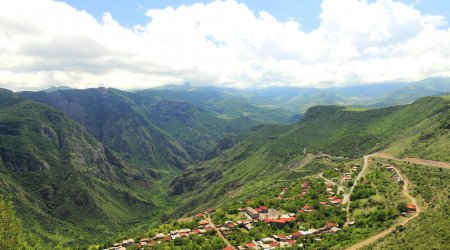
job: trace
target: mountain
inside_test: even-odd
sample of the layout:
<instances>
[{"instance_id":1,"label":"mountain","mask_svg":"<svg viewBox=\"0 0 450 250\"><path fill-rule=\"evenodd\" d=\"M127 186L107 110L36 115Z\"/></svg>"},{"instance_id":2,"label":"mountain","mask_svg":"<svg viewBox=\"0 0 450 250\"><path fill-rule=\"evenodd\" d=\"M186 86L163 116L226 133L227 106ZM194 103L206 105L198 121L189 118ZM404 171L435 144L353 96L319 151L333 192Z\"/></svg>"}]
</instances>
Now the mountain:
<instances>
[{"instance_id":1,"label":"mountain","mask_svg":"<svg viewBox=\"0 0 450 250\"><path fill-rule=\"evenodd\" d=\"M422 87L416 85L412 85L414 86L409 86L396 90L392 92L388 95L379 100L378 102L369 106L376 107L381 107L392 106L410 103L411 102L424 96L432 96L441 95L443 92L438 91Z\"/></svg>"},{"instance_id":2,"label":"mountain","mask_svg":"<svg viewBox=\"0 0 450 250\"><path fill-rule=\"evenodd\" d=\"M54 92L60 90L67 90L74 89L68 86L51 86L51 87L44 90L46 92Z\"/></svg>"},{"instance_id":3,"label":"mountain","mask_svg":"<svg viewBox=\"0 0 450 250\"><path fill-rule=\"evenodd\" d=\"M126 222L136 222L157 213L159 208L151 198L153 192L158 192L154 185L157 175L149 170L143 171L126 163L111 150L92 136L81 126L59 111L42 104L25 99L7 90L0 89L0 194L12 197L16 207L17 214L23 221L25 230L37 234L47 242L61 242L71 244L80 244L110 237L121 230L121 225Z\"/></svg>"},{"instance_id":4,"label":"mountain","mask_svg":"<svg viewBox=\"0 0 450 250\"><path fill-rule=\"evenodd\" d=\"M240 95L240 90L232 89L223 89L211 87L197 87L183 86L178 87L142 90L134 93L144 96L168 100L184 102L214 112L219 116L228 119L246 117L259 122L268 123L290 123L294 114L280 107L266 103L256 103L253 101Z\"/></svg>"},{"instance_id":5,"label":"mountain","mask_svg":"<svg viewBox=\"0 0 450 250\"><path fill-rule=\"evenodd\" d=\"M318 154L322 153L353 158L360 157L364 154L384 149L399 155L418 156L429 159L448 161L449 141L450 100L448 96L423 98L409 105L375 109L365 109L336 106L317 106L309 109L298 123L293 125L268 125L262 126L236 145L210 161L203 162L190 168L171 183L173 195L181 195L186 202L184 207L175 212L174 217L192 209L199 209L229 200L234 195L243 191L252 192L266 183L279 179L283 179L295 176L297 167L309 159L303 152Z\"/></svg>"},{"instance_id":6,"label":"mountain","mask_svg":"<svg viewBox=\"0 0 450 250\"><path fill-rule=\"evenodd\" d=\"M179 145L177 141L165 132L154 125L144 116L134 102L117 90L111 89L100 88L98 89L76 90L57 91L52 93L42 92L23 92L19 95L47 104L60 110L79 123L86 127L87 131L113 150L120 153L127 159L135 163L142 163L149 164L154 167L168 165L184 168L192 159L186 151Z\"/></svg>"},{"instance_id":7,"label":"mountain","mask_svg":"<svg viewBox=\"0 0 450 250\"><path fill-rule=\"evenodd\" d=\"M450 92L450 78L428 78L417 82L403 82L377 83L362 85L341 87L323 88L324 89L310 88L282 87L273 87L257 89L250 89L237 92L236 93L257 103L282 107L293 113L303 113L309 108L318 105L348 105L364 107L385 107L399 105L408 104L422 97L446 94Z\"/></svg>"},{"instance_id":8,"label":"mountain","mask_svg":"<svg viewBox=\"0 0 450 250\"><path fill-rule=\"evenodd\" d=\"M241 134L260 123L245 116L231 118L217 117L215 113L188 103L157 98L150 96L110 89L98 88L100 89L73 90L59 91L50 93L44 92L21 92L19 95L47 104L64 112L73 119L85 126L87 130L99 140L107 145L116 152L120 152L125 158L141 165L149 165L153 168L169 167L174 166L181 170L192 163L200 160L213 150L222 138L229 134Z\"/></svg>"}]
</instances>

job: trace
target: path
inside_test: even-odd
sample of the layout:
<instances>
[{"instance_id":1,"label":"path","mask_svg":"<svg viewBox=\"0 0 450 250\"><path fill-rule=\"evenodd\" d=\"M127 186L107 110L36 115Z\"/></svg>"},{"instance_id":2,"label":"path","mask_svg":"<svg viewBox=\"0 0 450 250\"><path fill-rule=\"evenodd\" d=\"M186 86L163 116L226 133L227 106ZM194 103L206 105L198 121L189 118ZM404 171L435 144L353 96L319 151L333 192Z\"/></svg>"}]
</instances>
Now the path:
<instances>
[{"instance_id":1,"label":"path","mask_svg":"<svg viewBox=\"0 0 450 250\"><path fill-rule=\"evenodd\" d=\"M450 163L437 161L423 159L413 158L398 158L390 154L383 152L379 152L374 154L376 155L374 156L387 159L389 159L401 161L405 161L411 163L422 165L430 166L434 167L445 168L450 169Z\"/></svg>"},{"instance_id":2,"label":"path","mask_svg":"<svg viewBox=\"0 0 450 250\"><path fill-rule=\"evenodd\" d=\"M333 181L323 176L323 173L321 173L320 172L319 177L328 182L338 187L338 191L337 194L341 193L340 192L344 193L344 188L340 185Z\"/></svg>"},{"instance_id":3,"label":"path","mask_svg":"<svg viewBox=\"0 0 450 250\"><path fill-rule=\"evenodd\" d=\"M369 163L369 158L375 156L375 154L370 154L372 155L368 155L364 156L364 161L363 166L361 170L355 179L353 184L350 189L348 194L344 195L343 204L347 203L346 212L346 221L345 225L349 225L348 224L350 221L350 206L351 200L350 198L355 186L356 186L358 182L365 174L367 170Z\"/></svg>"},{"instance_id":4,"label":"path","mask_svg":"<svg viewBox=\"0 0 450 250\"><path fill-rule=\"evenodd\" d=\"M408 187L410 182L409 179L402 175L400 171L396 167L392 167L403 180L403 186L402 191L404 195L410 199L412 204L416 206L417 211L410 217L408 217L396 223L387 229L381 232L354 245L346 249L349 250L353 250L360 249L373 243L384 237L395 230L397 226L403 226L410 221L415 218L421 213L421 209L418 204L416 198L411 195ZM375 156L377 157L386 158L384 154L376 153L368 156L364 156L364 166L363 170L367 169L368 161L369 157ZM393 159L393 157L387 159ZM356 184L356 179L355 182ZM347 220L348 222L348 217Z\"/></svg>"},{"instance_id":5,"label":"path","mask_svg":"<svg viewBox=\"0 0 450 250\"><path fill-rule=\"evenodd\" d=\"M371 244L384 237L395 230L397 226L403 226L413 219L417 217L421 212L421 208L418 205L416 198L410 195L410 191L408 187L410 182L405 176L402 176L400 171L395 167L394 168L394 169L397 173L403 180L404 182L402 190L404 195L410 199L412 204L416 206L417 211L410 217L408 217L397 223L393 225L387 229L375 235L356 244L346 249L349 250L353 250L360 249Z\"/></svg>"},{"instance_id":6,"label":"path","mask_svg":"<svg viewBox=\"0 0 450 250\"><path fill-rule=\"evenodd\" d=\"M211 219L210 214L208 214L207 220L213 229L217 231L218 236L225 242L227 246L232 246L228 240L224 237L220 231L214 224Z\"/></svg>"}]
</instances>

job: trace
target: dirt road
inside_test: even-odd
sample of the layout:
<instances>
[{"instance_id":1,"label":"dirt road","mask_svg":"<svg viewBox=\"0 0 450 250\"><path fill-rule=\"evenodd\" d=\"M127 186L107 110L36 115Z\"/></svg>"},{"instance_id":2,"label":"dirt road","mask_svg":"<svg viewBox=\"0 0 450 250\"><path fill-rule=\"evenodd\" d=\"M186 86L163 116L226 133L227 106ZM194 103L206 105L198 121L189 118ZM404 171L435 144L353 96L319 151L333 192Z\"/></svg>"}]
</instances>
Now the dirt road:
<instances>
[{"instance_id":1,"label":"dirt road","mask_svg":"<svg viewBox=\"0 0 450 250\"><path fill-rule=\"evenodd\" d=\"M380 157L380 158L397 160L401 161L405 161L411 163L428 166L444 168L450 169L450 163L423 159L413 158L398 158L390 154L383 152L379 152L374 154L376 157Z\"/></svg>"},{"instance_id":2,"label":"dirt road","mask_svg":"<svg viewBox=\"0 0 450 250\"><path fill-rule=\"evenodd\" d=\"M340 192L344 193L344 188L342 186L335 182L323 176L323 173L321 173L320 175L319 173L319 177L328 182L336 186L337 186L338 189L337 194L342 193Z\"/></svg>"},{"instance_id":3,"label":"dirt road","mask_svg":"<svg viewBox=\"0 0 450 250\"><path fill-rule=\"evenodd\" d=\"M410 191L408 187L410 183L409 179L402 175L398 168L394 167L394 169L397 173L404 181L403 187L402 190L403 194L410 200L412 204L416 206L417 211L411 217L407 217L400 221L396 223L387 229L375 235L356 244L346 249L349 250L353 250L360 249L371 244L384 237L395 230L397 226L403 225L401 226L403 226L413 219L415 218L422 212L415 197L414 197L410 195ZM374 156L381 157L377 154L373 155L371 155L368 157L364 159L365 167L366 165L366 159L368 160L369 157Z\"/></svg>"},{"instance_id":4,"label":"dirt road","mask_svg":"<svg viewBox=\"0 0 450 250\"><path fill-rule=\"evenodd\" d=\"M227 246L231 246L230 242L224 237L220 231L214 224L211 219L210 214L208 214L207 220L213 229L217 231L218 236L225 242Z\"/></svg>"}]
</instances>

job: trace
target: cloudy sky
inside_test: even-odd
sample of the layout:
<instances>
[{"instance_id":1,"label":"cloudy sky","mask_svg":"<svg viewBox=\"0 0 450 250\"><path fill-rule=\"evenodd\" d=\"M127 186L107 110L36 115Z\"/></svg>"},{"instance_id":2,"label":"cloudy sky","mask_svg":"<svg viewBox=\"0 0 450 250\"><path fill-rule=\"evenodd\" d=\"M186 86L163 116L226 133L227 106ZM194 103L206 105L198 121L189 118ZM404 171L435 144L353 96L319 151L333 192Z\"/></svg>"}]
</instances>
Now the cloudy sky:
<instances>
[{"instance_id":1,"label":"cloudy sky","mask_svg":"<svg viewBox=\"0 0 450 250\"><path fill-rule=\"evenodd\" d=\"M402 1L386 0L287 0L283 1L261 0L239 1L235 0L215 1L135 0L126 1L82 0L53 1L49 0L0 0L0 87L16 90L28 90L41 89L56 85L64 85L80 88L104 86L125 89L134 89L189 82L198 86L209 85L235 87L294 86L340 86L395 81L413 81L428 77L450 76L450 1L436 0L406 0Z\"/></svg>"}]
</instances>

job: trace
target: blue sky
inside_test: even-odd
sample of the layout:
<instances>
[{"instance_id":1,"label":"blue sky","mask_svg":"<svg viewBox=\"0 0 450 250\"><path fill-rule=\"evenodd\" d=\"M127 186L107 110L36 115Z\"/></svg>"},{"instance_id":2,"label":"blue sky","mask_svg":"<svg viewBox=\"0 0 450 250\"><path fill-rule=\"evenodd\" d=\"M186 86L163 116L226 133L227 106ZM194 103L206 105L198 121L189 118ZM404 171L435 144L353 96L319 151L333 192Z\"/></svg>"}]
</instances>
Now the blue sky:
<instances>
[{"instance_id":1,"label":"blue sky","mask_svg":"<svg viewBox=\"0 0 450 250\"><path fill-rule=\"evenodd\" d=\"M182 5L191 5L195 3L208 3L213 1L205 1L191 0L187 1L173 0L116 0L112 1L100 0L65 0L65 2L80 10L85 10L100 20L104 12L110 12L115 19L125 26L130 27L148 22L148 17L144 14L148 9L163 8L170 6L175 7ZM238 1L244 3L255 12L264 11L268 12L281 21L293 19L301 24L302 30L306 31L310 31L318 27L320 22L319 15L321 11L320 5L322 0L250 0L242 1ZM423 13L445 16L450 21L450 1L444 0L403 0L402 2L413 5ZM369 0L370 3L376 0Z\"/></svg>"}]
</instances>

